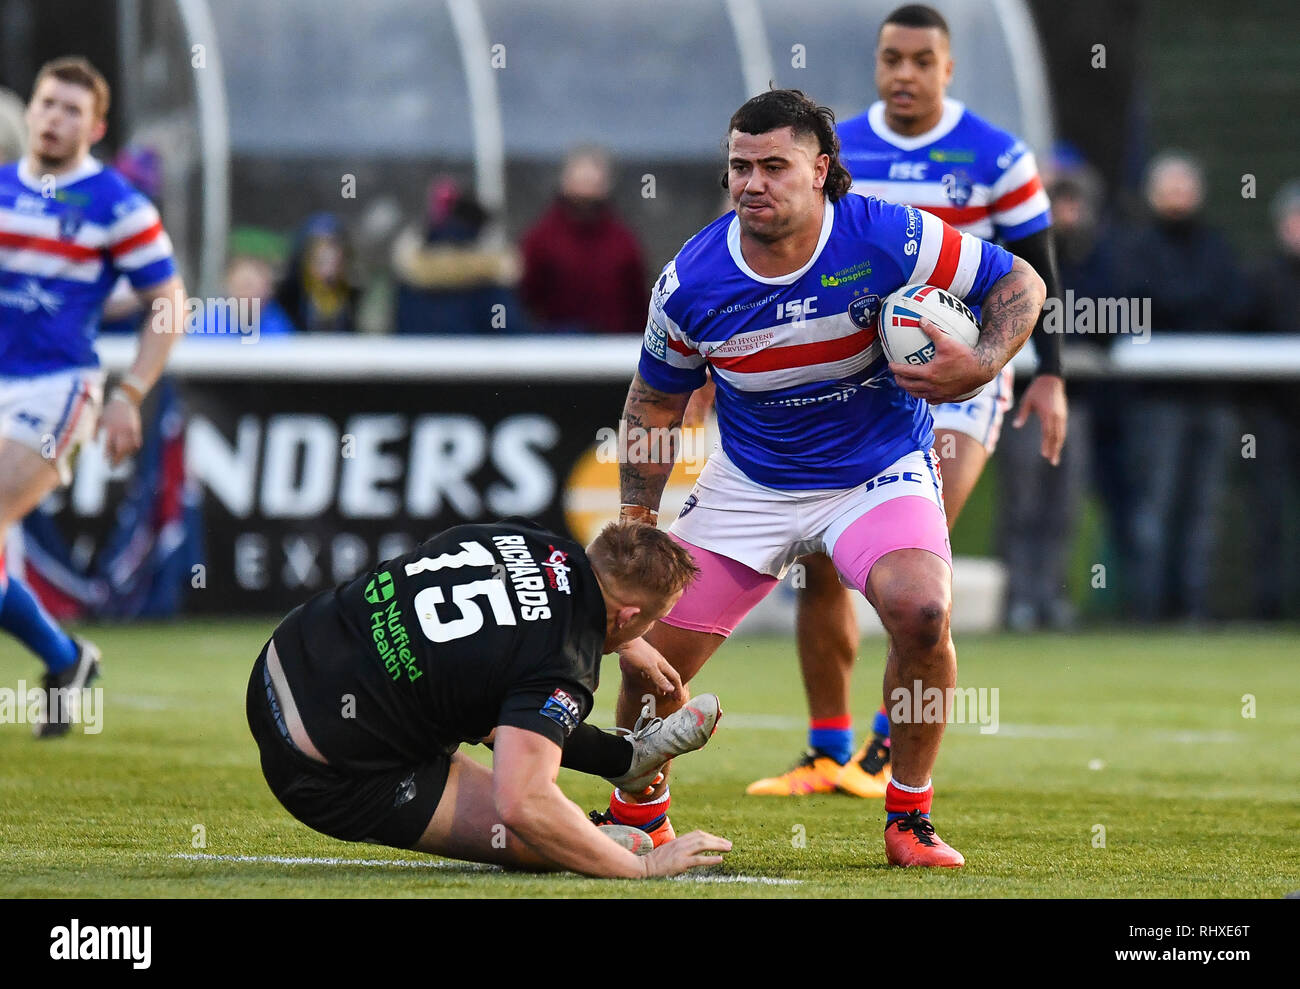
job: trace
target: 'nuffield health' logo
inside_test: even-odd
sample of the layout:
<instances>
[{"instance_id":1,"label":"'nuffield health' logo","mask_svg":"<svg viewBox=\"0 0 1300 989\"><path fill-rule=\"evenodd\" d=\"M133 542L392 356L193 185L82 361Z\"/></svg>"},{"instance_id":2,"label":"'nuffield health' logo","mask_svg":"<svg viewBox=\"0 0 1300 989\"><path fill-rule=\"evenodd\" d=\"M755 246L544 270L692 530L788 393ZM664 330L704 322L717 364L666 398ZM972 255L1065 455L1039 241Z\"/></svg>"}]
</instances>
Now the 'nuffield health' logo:
<instances>
[{"instance_id":1,"label":"'nuffield health' logo","mask_svg":"<svg viewBox=\"0 0 1300 989\"><path fill-rule=\"evenodd\" d=\"M379 573L368 583L364 593L365 600L371 604L378 604L389 601L394 596L394 589L390 572L385 571Z\"/></svg>"}]
</instances>

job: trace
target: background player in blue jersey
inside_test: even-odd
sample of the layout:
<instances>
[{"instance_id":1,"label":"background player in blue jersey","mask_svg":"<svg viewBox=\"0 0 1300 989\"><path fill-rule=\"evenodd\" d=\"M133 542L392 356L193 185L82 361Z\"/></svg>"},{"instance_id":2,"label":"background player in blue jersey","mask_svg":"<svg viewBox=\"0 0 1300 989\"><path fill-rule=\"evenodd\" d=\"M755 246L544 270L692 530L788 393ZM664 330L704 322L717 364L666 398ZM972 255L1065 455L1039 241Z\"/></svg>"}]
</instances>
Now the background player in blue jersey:
<instances>
[{"instance_id":1,"label":"background player in blue jersey","mask_svg":"<svg viewBox=\"0 0 1300 989\"><path fill-rule=\"evenodd\" d=\"M179 336L186 292L173 263L171 243L153 206L118 173L101 165L88 150L104 136L110 93L103 76L85 59L70 57L48 62L38 73L26 114L28 152L20 161L0 167L0 539L57 486L70 484L75 450L100 430L110 462L115 466L141 448L140 403L163 371L169 351ZM0 626L35 652L45 664L46 708L34 728L37 738L65 734L76 716L79 693L99 672L99 650L70 636L43 610L24 581L0 568ZM102 306L116 279L125 274L150 313L133 365L102 404L103 377L93 345Z\"/></svg>"},{"instance_id":2,"label":"background player in blue jersey","mask_svg":"<svg viewBox=\"0 0 1300 989\"><path fill-rule=\"evenodd\" d=\"M898 8L886 17L877 35L875 81L880 99L863 114L838 124L842 159L853 177L852 191L927 210L965 234L999 242L1042 274L1049 298L1060 296L1048 203L1031 150L1014 136L985 121L945 94L953 74L948 27L940 12L916 3ZM808 751L788 772L751 783L746 792L761 795L801 795L839 791L863 797L883 797L890 774L889 718L883 709L875 715L872 733L854 753L849 686L860 635L851 599L828 557L819 553L803 558L804 584L797 597L797 649L810 712ZM934 406L935 449L941 461L944 505L950 530L954 524L997 444L1004 412L1012 402L1012 375L1009 366L973 400ZM1033 412L1041 421L1041 455L1057 465L1066 432L1067 409L1058 336L1044 331L1041 315L1032 336L1039 365L1023 395L1013 424L1019 429Z\"/></svg>"},{"instance_id":3,"label":"background player in blue jersey","mask_svg":"<svg viewBox=\"0 0 1300 989\"><path fill-rule=\"evenodd\" d=\"M688 241L655 284L640 364L624 408L628 431L679 428L691 393L705 383L707 365L716 384L721 449L709 459L671 534L689 549L702 575L646 639L689 681L749 610L771 590L797 558L817 549L830 555L839 574L873 603L891 637L884 692L948 692L955 686L956 658L949 631L951 563L939 483L930 452L933 434L929 403L952 399L992 380L1028 337L1044 298L1043 282L1025 262L918 210L848 193L851 178L839 161L833 115L796 90L773 90L748 101L730 120L726 182L735 208ZM930 821L931 773L943 735L945 711L895 726L893 777L886 795L886 857L895 865L960 866L965 859L938 838ZM971 350L922 321L936 348L935 360L921 367L886 363L877 337L880 300L906 283L931 283L983 309L982 336ZM653 523L672 464L638 462L625 456L619 470L623 517ZM666 780L639 794L613 793L610 819L646 829L658 840L671 840ZM636 716L645 684L625 675L617 717L627 727ZM680 696L661 704L660 713L681 704Z\"/></svg>"}]
</instances>

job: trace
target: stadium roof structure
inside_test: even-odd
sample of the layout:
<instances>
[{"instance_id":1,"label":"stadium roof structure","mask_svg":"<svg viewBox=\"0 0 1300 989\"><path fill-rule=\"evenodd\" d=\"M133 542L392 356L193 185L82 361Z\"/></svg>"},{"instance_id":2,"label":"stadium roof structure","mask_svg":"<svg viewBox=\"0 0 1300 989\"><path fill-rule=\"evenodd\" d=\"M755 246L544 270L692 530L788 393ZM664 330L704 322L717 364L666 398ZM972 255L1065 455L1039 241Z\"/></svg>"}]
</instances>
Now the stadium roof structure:
<instances>
[{"instance_id":1,"label":"stadium roof structure","mask_svg":"<svg viewBox=\"0 0 1300 989\"><path fill-rule=\"evenodd\" d=\"M223 0L211 8L227 67L232 149L237 153L283 155L431 156L473 160L480 199L491 209L503 207L505 158L556 159L578 142L597 141L620 155L654 155L660 159L709 160L719 155L720 125L744 99L772 85L803 89L844 116L858 112L875 99L872 72L875 31L897 0L719 0L600 0L446 0L442 2L323 0ZM951 93L1042 149L1051 143L1046 77L1032 21L1024 0L947 0L940 5L952 28L956 73Z\"/></svg>"},{"instance_id":2,"label":"stadium roof structure","mask_svg":"<svg viewBox=\"0 0 1300 989\"><path fill-rule=\"evenodd\" d=\"M556 160L576 144L597 142L621 157L687 164L720 160L723 123L743 100L771 86L800 88L844 118L874 102L873 51L878 25L898 0L729 0L443 0L220 0L174 0L169 5L119 0L123 84L133 126L167 149L172 182L170 226L207 292L218 284L230 215L231 157L260 161L329 159L461 162L472 171L477 198L494 215L507 213L507 162ZM950 93L1041 150L1051 146L1050 102L1042 56L1026 0L943 0L939 5L950 25L956 70Z\"/></svg>"}]
</instances>

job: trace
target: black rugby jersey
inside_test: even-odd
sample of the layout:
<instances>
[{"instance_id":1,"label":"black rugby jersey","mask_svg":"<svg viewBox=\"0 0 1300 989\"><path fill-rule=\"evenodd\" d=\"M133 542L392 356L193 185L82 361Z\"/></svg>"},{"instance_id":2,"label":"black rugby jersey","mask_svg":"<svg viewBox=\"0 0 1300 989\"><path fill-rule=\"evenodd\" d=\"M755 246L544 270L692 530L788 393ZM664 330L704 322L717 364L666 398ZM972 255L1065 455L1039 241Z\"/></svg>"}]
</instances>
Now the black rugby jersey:
<instances>
[{"instance_id":1,"label":"black rugby jersey","mask_svg":"<svg viewBox=\"0 0 1300 989\"><path fill-rule=\"evenodd\" d=\"M603 596L582 547L521 518L492 524L456 526L346 584L317 595L289 615L273 635L287 682L308 735L332 766L359 769L431 759L452 752L462 742L480 740L501 724L541 733L560 745L590 712L604 644L606 616Z\"/></svg>"}]
</instances>

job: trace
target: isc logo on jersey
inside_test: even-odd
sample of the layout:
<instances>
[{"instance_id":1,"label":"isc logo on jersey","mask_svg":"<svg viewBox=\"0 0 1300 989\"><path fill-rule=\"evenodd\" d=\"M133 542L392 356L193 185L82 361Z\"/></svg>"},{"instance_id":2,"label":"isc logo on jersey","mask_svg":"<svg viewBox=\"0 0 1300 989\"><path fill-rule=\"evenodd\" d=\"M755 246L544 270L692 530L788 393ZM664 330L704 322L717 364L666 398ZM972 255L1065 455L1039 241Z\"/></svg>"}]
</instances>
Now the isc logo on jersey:
<instances>
[{"instance_id":1,"label":"isc logo on jersey","mask_svg":"<svg viewBox=\"0 0 1300 989\"><path fill-rule=\"evenodd\" d=\"M803 322L818 312L816 304L818 296L814 295L800 299L795 299L778 303L776 317L778 321L789 319L795 322Z\"/></svg>"},{"instance_id":2,"label":"isc logo on jersey","mask_svg":"<svg viewBox=\"0 0 1300 989\"><path fill-rule=\"evenodd\" d=\"M891 164L888 176L890 180L901 180L924 181L929 162L907 161L900 161Z\"/></svg>"}]
</instances>

